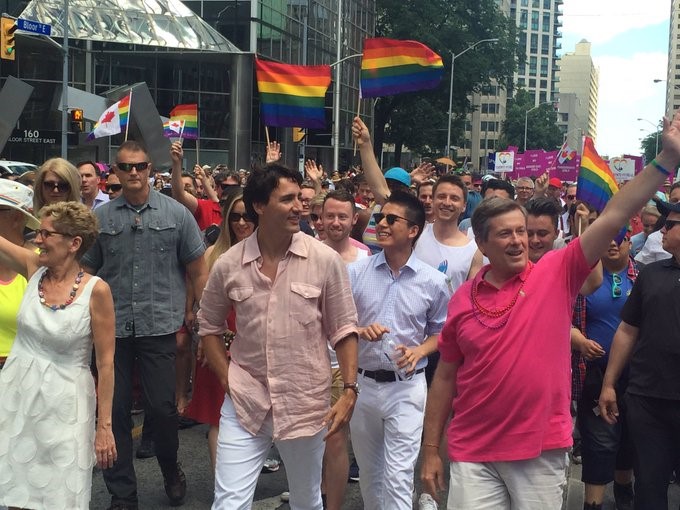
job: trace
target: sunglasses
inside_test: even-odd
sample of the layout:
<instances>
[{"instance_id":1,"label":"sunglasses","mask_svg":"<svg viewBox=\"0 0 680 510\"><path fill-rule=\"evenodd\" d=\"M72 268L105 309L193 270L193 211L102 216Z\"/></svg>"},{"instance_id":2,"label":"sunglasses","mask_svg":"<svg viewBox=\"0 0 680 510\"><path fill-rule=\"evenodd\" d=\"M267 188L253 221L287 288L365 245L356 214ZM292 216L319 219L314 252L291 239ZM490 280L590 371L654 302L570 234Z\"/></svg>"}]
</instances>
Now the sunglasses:
<instances>
[{"instance_id":1,"label":"sunglasses","mask_svg":"<svg viewBox=\"0 0 680 510\"><path fill-rule=\"evenodd\" d=\"M621 287L622 279L620 275L618 274L613 274L612 277L612 297L615 298L620 298L622 295L622 291Z\"/></svg>"},{"instance_id":2,"label":"sunglasses","mask_svg":"<svg viewBox=\"0 0 680 510\"><path fill-rule=\"evenodd\" d=\"M42 186L45 191L52 191L56 189L59 193L65 193L70 190L70 186L67 182L51 181L43 181Z\"/></svg>"},{"instance_id":3,"label":"sunglasses","mask_svg":"<svg viewBox=\"0 0 680 510\"><path fill-rule=\"evenodd\" d=\"M247 213L239 213L233 212L229 214L228 218L229 222L233 222L237 223L241 221L242 220L245 222L250 222L252 223L253 221Z\"/></svg>"},{"instance_id":4,"label":"sunglasses","mask_svg":"<svg viewBox=\"0 0 680 510\"><path fill-rule=\"evenodd\" d=\"M139 172L145 171L150 166L150 162L139 162L135 163L115 163L116 168L124 172L131 172L134 167Z\"/></svg>"},{"instance_id":5,"label":"sunglasses","mask_svg":"<svg viewBox=\"0 0 680 510\"><path fill-rule=\"evenodd\" d=\"M392 226L399 219L404 221L410 224L415 224L411 220L394 214L374 213L373 218L375 219L376 225L380 223L384 218L388 225Z\"/></svg>"},{"instance_id":6,"label":"sunglasses","mask_svg":"<svg viewBox=\"0 0 680 510\"><path fill-rule=\"evenodd\" d=\"M566 195L566 198L570 200L574 200L576 199L576 195L570 194L571 195Z\"/></svg>"},{"instance_id":7,"label":"sunglasses","mask_svg":"<svg viewBox=\"0 0 680 510\"><path fill-rule=\"evenodd\" d=\"M311 215L310 213L310 219L314 222L315 222L319 221L320 217L318 214L316 214L312 213Z\"/></svg>"},{"instance_id":8,"label":"sunglasses","mask_svg":"<svg viewBox=\"0 0 680 510\"><path fill-rule=\"evenodd\" d=\"M36 237L39 235L44 239L47 239L54 235L68 236L71 237L71 235L70 234L44 229L37 229L36 231L35 229Z\"/></svg>"},{"instance_id":9,"label":"sunglasses","mask_svg":"<svg viewBox=\"0 0 680 510\"><path fill-rule=\"evenodd\" d=\"M122 189L122 184L112 184L110 185L106 185L106 192L108 193L121 191Z\"/></svg>"},{"instance_id":10,"label":"sunglasses","mask_svg":"<svg viewBox=\"0 0 680 510\"><path fill-rule=\"evenodd\" d=\"M680 220L668 220L668 219L664 222L664 226L663 226L667 232L672 229L675 225L680 224Z\"/></svg>"},{"instance_id":11,"label":"sunglasses","mask_svg":"<svg viewBox=\"0 0 680 510\"><path fill-rule=\"evenodd\" d=\"M238 184L228 184L220 183L220 186L223 191L228 190L234 188L238 188L242 187Z\"/></svg>"}]
</instances>

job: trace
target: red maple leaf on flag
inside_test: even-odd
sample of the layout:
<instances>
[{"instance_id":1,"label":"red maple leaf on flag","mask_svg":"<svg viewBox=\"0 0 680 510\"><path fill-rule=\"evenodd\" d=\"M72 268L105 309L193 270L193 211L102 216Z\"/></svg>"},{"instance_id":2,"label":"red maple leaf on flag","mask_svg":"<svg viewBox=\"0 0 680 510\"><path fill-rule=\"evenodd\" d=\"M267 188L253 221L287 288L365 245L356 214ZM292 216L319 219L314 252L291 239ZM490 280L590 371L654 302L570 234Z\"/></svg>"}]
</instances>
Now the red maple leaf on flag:
<instances>
[{"instance_id":1,"label":"red maple leaf on flag","mask_svg":"<svg viewBox=\"0 0 680 510\"><path fill-rule=\"evenodd\" d=\"M115 117L115 113L111 111L110 111L105 114L101 121L102 124L111 122Z\"/></svg>"}]
</instances>

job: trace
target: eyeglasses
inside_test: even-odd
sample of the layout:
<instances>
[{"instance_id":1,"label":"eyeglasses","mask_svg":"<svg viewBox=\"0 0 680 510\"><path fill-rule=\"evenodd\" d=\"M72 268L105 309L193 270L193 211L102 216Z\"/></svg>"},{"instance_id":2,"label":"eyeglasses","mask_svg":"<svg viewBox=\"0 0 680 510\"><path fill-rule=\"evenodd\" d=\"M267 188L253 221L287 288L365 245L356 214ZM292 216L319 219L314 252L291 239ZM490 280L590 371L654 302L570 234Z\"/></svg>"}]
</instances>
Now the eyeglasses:
<instances>
[{"instance_id":1,"label":"eyeglasses","mask_svg":"<svg viewBox=\"0 0 680 510\"><path fill-rule=\"evenodd\" d=\"M531 191L535 188L529 187L517 187L516 190L519 191Z\"/></svg>"},{"instance_id":2,"label":"eyeglasses","mask_svg":"<svg viewBox=\"0 0 680 510\"><path fill-rule=\"evenodd\" d=\"M106 192L108 193L121 191L122 189L122 184L112 184L108 185L107 183L106 188Z\"/></svg>"},{"instance_id":3,"label":"eyeglasses","mask_svg":"<svg viewBox=\"0 0 680 510\"><path fill-rule=\"evenodd\" d=\"M566 198L570 200L574 200L576 199L576 195L572 194L568 195L566 195Z\"/></svg>"},{"instance_id":4,"label":"eyeglasses","mask_svg":"<svg viewBox=\"0 0 680 510\"><path fill-rule=\"evenodd\" d=\"M150 163L149 162L127 163L121 163L119 162L114 166L118 169L124 172L131 172L134 167L139 172L145 171L149 167Z\"/></svg>"},{"instance_id":5,"label":"eyeglasses","mask_svg":"<svg viewBox=\"0 0 680 510\"><path fill-rule=\"evenodd\" d=\"M411 220L394 214L374 213L373 218L375 219L376 225L380 223L384 218L388 225L392 226L399 219L405 221L410 224L415 224Z\"/></svg>"},{"instance_id":6,"label":"eyeglasses","mask_svg":"<svg viewBox=\"0 0 680 510\"><path fill-rule=\"evenodd\" d=\"M58 235L71 237L71 235L70 234L44 229L39 229L34 232L36 232L36 236L39 235L44 239L47 239L54 235Z\"/></svg>"},{"instance_id":7,"label":"eyeglasses","mask_svg":"<svg viewBox=\"0 0 680 510\"><path fill-rule=\"evenodd\" d=\"M664 222L664 226L663 227L667 232L672 229L675 225L680 224L680 220L668 220L668 219Z\"/></svg>"},{"instance_id":8,"label":"eyeglasses","mask_svg":"<svg viewBox=\"0 0 680 510\"><path fill-rule=\"evenodd\" d=\"M612 277L612 297L615 298L620 298L622 295L622 291L621 287L622 279L620 275L618 274L613 274Z\"/></svg>"},{"instance_id":9,"label":"eyeglasses","mask_svg":"<svg viewBox=\"0 0 680 510\"><path fill-rule=\"evenodd\" d=\"M238 184L232 184L220 183L220 186L223 191L228 190L234 188L238 188L242 187Z\"/></svg>"},{"instance_id":10,"label":"eyeglasses","mask_svg":"<svg viewBox=\"0 0 680 510\"><path fill-rule=\"evenodd\" d=\"M245 222L250 222L252 223L253 221L247 213L239 213L233 212L229 214L228 218L229 222L233 222L237 223L241 221L242 220Z\"/></svg>"},{"instance_id":11,"label":"eyeglasses","mask_svg":"<svg viewBox=\"0 0 680 510\"><path fill-rule=\"evenodd\" d=\"M43 181L43 189L48 192L56 189L60 193L65 193L70 190L70 186L67 182L51 181Z\"/></svg>"}]
</instances>

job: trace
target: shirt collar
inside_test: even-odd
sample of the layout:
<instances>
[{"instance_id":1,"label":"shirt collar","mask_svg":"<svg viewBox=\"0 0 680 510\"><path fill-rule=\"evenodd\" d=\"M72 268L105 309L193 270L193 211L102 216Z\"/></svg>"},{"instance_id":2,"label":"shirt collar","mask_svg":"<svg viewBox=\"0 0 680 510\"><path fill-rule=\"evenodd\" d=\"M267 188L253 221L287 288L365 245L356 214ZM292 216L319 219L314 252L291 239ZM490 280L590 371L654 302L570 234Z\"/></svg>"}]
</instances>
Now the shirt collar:
<instances>
[{"instance_id":1,"label":"shirt collar","mask_svg":"<svg viewBox=\"0 0 680 510\"><path fill-rule=\"evenodd\" d=\"M261 253L257 239L259 228L256 228L252 235L249 236L244 242L243 265L254 261L261 257ZM309 237L304 232L297 232L292 237L291 243L287 249L286 256L290 253L306 259L308 256L309 250L306 237Z\"/></svg>"},{"instance_id":2,"label":"shirt collar","mask_svg":"<svg viewBox=\"0 0 680 510\"><path fill-rule=\"evenodd\" d=\"M412 250L411 254L406 262L402 268L399 268L400 272L403 268L408 267L412 272L417 272L417 268L418 260L415 255L414 251ZM384 265L389 267L385 257L384 251L382 250L373 256L376 257L375 262L375 267L379 267Z\"/></svg>"},{"instance_id":3,"label":"shirt collar","mask_svg":"<svg viewBox=\"0 0 680 510\"><path fill-rule=\"evenodd\" d=\"M126 207L133 210L137 211L141 211L147 207L154 209L159 209L160 203L160 193L154 190L155 189L150 189L149 195L146 203L136 207L131 205L122 193L120 196L121 201L117 201L116 207L120 209Z\"/></svg>"},{"instance_id":4,"label":"shirt collar","mask_svg":"<svg viewBox=\"0 0 680 510\"><path fill-rule=\"evenodd\" d=\"M671 257L662 261L662 265L665 267L671 267L680 269L680 265L676 260L674 256Z\"/></svg>"},{"instance_id":5,"label":"shirt collar","mask_svg":"<svg viewBox=\"0 0 680 510\"><path fill-rule=\"evenodd\" d=\"M518 278L522 282L526 281L534 265L531 261L527 261L527 265L524 270L520 273L513 276L509 281ZM484 282L491 286L495 288L495 287L487 282L484 278L485 274L492 268L491 264L487 264L479 271L474 279L475 285L479 285L479 282Z\"/></svg>"}]
</instances>

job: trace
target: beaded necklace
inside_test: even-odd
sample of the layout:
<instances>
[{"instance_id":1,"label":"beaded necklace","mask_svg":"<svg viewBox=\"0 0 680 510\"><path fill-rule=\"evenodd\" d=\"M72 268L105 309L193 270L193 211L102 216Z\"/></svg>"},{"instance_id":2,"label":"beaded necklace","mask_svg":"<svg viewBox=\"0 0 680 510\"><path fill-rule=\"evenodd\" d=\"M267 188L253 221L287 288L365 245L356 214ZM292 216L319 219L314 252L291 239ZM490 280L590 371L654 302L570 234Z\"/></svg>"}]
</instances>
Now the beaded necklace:
<instances>
[{"instance_id":1,"label":"beaded necklace","mask_svg":"<svg viewBox=\"0 0 680 510\"><path fill-rule=\"evenodd\" d=\"M523 294L523 288L533 268L533 264L529 261L528 270L526 276L520 285L516 293L510 302L505 306L501 308L489 309L483 306L478 300L478 285L482 282L481 278L478 282L471 284L471 296L473 316L483 326L489 329L498 329L504 326L507 322L509 318L509 312L513 309L517 302L519 296ZM495 320L501 319L498 324L490 324L484 319Z\"/></svg>"},{"instance_id":2,"label":"beaded necklace","mask_svg":"<svg viewBox=\"0 0 680 510\"><path fill-rule=\"evenodd\" d=\"M77 291L84 275L82 267L77 274L69 296L65 303L58 305L51 305L46 302L43 284L44 279L48 272L48 269L43 273L38 283L38 291L40 303L44 306L51 309L52 311L63 310L73 302L77 293Z\"/></svg>"}]
</instances>

